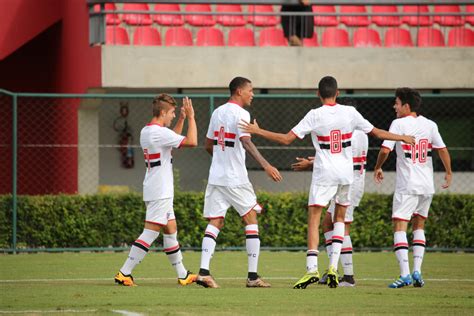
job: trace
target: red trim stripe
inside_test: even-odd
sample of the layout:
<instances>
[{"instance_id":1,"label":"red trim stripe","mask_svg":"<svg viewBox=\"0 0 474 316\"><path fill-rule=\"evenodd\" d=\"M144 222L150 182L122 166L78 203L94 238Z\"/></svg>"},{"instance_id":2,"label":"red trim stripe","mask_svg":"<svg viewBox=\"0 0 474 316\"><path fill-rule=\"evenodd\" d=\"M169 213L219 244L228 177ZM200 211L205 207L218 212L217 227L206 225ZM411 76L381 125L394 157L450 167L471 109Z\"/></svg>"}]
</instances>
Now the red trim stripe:
<instances>
[{"instance_id":1,"label":"red trim stripe","mask_svg":"<svg viewBox=\"0 0 474 316\"><path fill-rule=\"evenodd\" d=\"M410 222L410 220L405 219L396 217L392 217L392 220L398 220L406 222Z\"/></svg>"},{"instance_id":2,"label":"red trim stripe","mask_svg":"<svg viewBox=\"0 0 474 316\"><path fill-rule=\"evenodd\" d=\"M353 162L356 163L362 162L366 162L366 157L364 156L360 156L362 157L353 157Z\"/></svg>"},{"instance_id":3,"label":"red trim stripe","mask_svg":"<svg viewBox=\"0 0 474 316\"><path fill-rule=\"evenodd\" d=\"M347 247L349 248L343 248L342 247L341 252L348 251L353 251L353 248L351 247Z\"/></svg>"},{"instance_id":4,"label":"red trim stripe","mask_svg":"<svg viewBox=\"0 0 474 316\"><path fill-rule=\"evenodd\" d=\"M333 236L332 239L333 241L335 239L343 241L344 239L344 237L342 236Z\"/></svg>"},{"instance_id":5,"label":"red trim stripe","mask_svg":"<svg viewBox=\"0 0 474 316\"><path fill-rule=\"evenodd\" d=\"M217 219L221 218L224 219L224 216L219 216L215 217L206 217L204 218L211 219Z\"/></svg>"},{"instance_id":6,"label":"red trim stripe","mask_svg":"<svg viewBox=\"0 0 474 316\"><path fill-rule=\"evenodd\" d=\"M338 103L334 103L328 104L330 103L326 104L323 104L323 106L334 106Z\"/></svg>"},{"instance_id":7,"label":"red trim stripe","mask_svg":"<svg viewBox=\"0 0 474 316\"><path fill-rule=\"evenodd\" d=\"M433 147L434 150L439 150L447 148L448 147Z\"/></svg>"},{"instance_id":8,"label":"red trim stripe","mask_svg":"<svg viewBox=\"0 0 474 316\"><path fill-rule=\"evenodd\" d=\"M381 145L381 148L384 148L389 150L392 151L393 149L387 146Z\"/></svg>"},{"instance_id":9,"label":"red trim stripe","mask_svg":"<svg viewBox=\"0 0 474 316\"><path fill-rule=\"evenodd\" d=\"M145 223L149 223L161 226L164 227L162 226L166 226L166 224L156 222L150 221L145 220Z\"/></svg>"},{"instance_id":10,"label":"red trim stripe","mask_svg":"<svg viewBox=\"0 0 474 316\"><path fill-rule=\"evenodd\" d=\"M213 233L208 231L204 231L206 232L204 233L212 236L216 239L217 239L217 236Z\"/></svg>"},{"instance_id":11,"label":"red trim stripe","mask_svg":"<svg viewBox=\"0 0 474 316\"><path fill-rule=\"evenodd\" d=\"M179 248L179 244L176 244L178 245L168 248L164 249L164 252L169 252L175 250Z\"/></svg>"},{"instance_id":12,"label":"red trim stripe","mask_svg":"<svg viewBox=\"0 0 474 316\"><path fill-rule=\"evenodd\" d=\"M180 148L182 146L186 139L186 137L184 137L182 141L180 143L177 148Z\"/></svg>"},{"instance_id":13,"label":"red trim stripe","mask_svg":"<svg viewBox=\"0 0 474 316\"><path fill-rule=\"evenodd\" d=\"M157 123L149 123L145 125L147 126L151 126L156 125L162 127L163 127L163 126Z\"/></svg>"},{"instance_id":14,"label":"red trim stripe","mask_svg":"<svg viewBox=\"0 0 474 316\"><path fill-rule=\"evenodd\" d=\"M256 230L246 230L245 233L247 235L252 235L260 233Z\"/></svg>"},{"instance_id":15,"label":"red trim stripe","mask_svg":"<svg viewBox=\"0 0 474 316\"><path fill-rule=\"evenodd\" d=\"M310 205L307 206L309 207L326 207L326 205L312 204Z\"/></svg>"},{"instance_id":16,"label":"red trim stripe","mask_svg":"<svg viewBox=\"0 0 474 316\"><path fill-rule=\"evenodd\" d=\"M154 159L158 159L162 156L161 155L160 153L157 153L153 154L144 154L144 158L147 159L151 160Z\"/></svg>"},{"instance_id":17,"label":"red trim stripe","mask_svg":"<svg viewBox=\"0 0 474 316\"><path fill-rule=\"evenodd\" d=\"M329 142L330 140L330 136L317 136L317 140L320 141L324 141ZM349 133L343 134L342 133L341 138L343 140L350 139L352 136L352 132Z\"/></svg>"},{"instance_id":18,"label":"red trim stripe","mask_svg":"<svg viewBox=\"0 0 474 316\"><path fill-rule=\"evenodd\" d=\"M225 138L234 139L236 138L236 134L232 133L226 133L224 134ZM214 131L214 136L217 137L218 137L219 133L219 131Z\"/></svg>"},{"instance_id":19,"label":"red trim stripe","mask_svg":"<svg viewBox=\"0 0 474 316\"><path fill-rule=\"evenodd\" d=\"M413 217L419 216L420 217L424 219L426 219L428 218L417 213L416 213L412 215L414 216Z\"/></svg>"},{"instance_id":20,"label":"red trim stripe","mask_svg":"<svg viewBox=\"0 0 474 316\"><path fill-rule=\"evenodd\" d=\"M146 248L150 248L150 245L144 241L139 239L138 238L135 242L139 243L146 247Z\"/></svg>"},{"instance_id":21,"label":"red trim stripe","mask_svg":"<svg viewBox=\"0 0 474 316\"><path fill-rule=\"evenodd\" d=\"M418 243L425 244L425 240L413 240L413 243Z\"/></svg>"},{"instance_id":22,"label":"red trim stripe","mask_svg":"<svg viewBox=\"0 0 474 316\"><path fill-rule=\"evenodd\" d=\"M397 243L393 245L395 246L393 247L397 247L404 246L408 247L408 243Z\"/></svg>"}]
</instances>

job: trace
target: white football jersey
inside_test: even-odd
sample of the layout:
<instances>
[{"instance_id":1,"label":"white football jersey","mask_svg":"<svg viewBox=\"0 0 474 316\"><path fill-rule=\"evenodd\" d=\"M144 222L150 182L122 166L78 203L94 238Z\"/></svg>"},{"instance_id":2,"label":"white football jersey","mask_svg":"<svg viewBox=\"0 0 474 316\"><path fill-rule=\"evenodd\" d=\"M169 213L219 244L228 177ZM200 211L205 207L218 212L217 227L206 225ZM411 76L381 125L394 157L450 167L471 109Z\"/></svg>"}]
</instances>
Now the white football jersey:
<instances>
[{"instance_id":1,"label":"white football jersey","mask_svg":"<svg viewBox=\"0 0 474 316\"><path fill-rule=\"evenodd\" d=\"M167 198L172 198L174 195L174 188L172 164L172 149L180 147L185 137L176 133L172 130L157 124L148 124L141 130L140 143L144 153L146 172L143 184L143 201L149 201Z\"/></svg>"},{"instance_id":2,"label":"white football jersey","mask_svg":"<svg viewBox=\"0 0 474 316\"><path fill-rule=\"evenodd\" d=\"M415 137L416 141L416 145L412 146L402 142L384 141L382 146L392 150L396 147L397 160L396 165L396 187L395 192L402 194L432 194L435 192L433 178L432 153L432 149L440 149L446 147L439 133L436 123L422 116L415 117L410 115L402 118L395 119L392 123L389 130L390 132L403 135L411 135Z\"/></svg>"},{"instance_id":3,"label":"white football jersey","mask_svg":"<svg viewBox=\"0 0 474 316\"><path fill-rule=\"evenodd\" d=\"M238 123L242 120L250 123L250 113L237 104L232 102L228 102L217 108L212 114L207 134L207 138L214 141L212 162L211 164L208 183L213 185L226 186L232 187L250 183L245 163L246 155L245 150L241 142L241 137L250 137L249 133L242 132L238 127Z\"/></svg>"},{"instance_id":4,"label":"white football jersey","mask_svg":"<svg viewBox=\"0 0 474 316\"><path fill-rule=\"evenodd\" d=\"M315 109L309 111L306 115L291 131L300 139L311 132L312 141L316 150L312 178L313 184L320 185L346 185L353 183L353 155L351 147L351 142L353 135L353 131L357 129L367 133L371 132L374 126L364 118L354 107L337 104L327 104Z\"/></svg>"},{"instance_id":5,"label":"white football jersey","mask_svg":"<svg viewBox=\"0 0 474 316\"><path fill-rule=\"evenodd\" d=\"M352 137L351 143L353 158L353 162L354 178L359 177L365 178L366 169L366 165L368 148L368 136L363 132L359 130L354 130Z\"/></svg>"}]
</instances>

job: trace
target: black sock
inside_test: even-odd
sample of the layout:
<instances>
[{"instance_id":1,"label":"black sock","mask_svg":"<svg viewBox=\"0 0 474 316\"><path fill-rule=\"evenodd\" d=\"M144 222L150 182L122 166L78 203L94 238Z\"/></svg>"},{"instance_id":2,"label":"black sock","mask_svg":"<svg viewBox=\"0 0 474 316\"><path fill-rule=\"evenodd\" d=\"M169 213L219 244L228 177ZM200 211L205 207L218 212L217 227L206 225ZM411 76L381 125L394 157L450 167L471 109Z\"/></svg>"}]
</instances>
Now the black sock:
<instances>
[{"instance_id":1,"label":"black sock","mask_svg":"<svg viewBox=\"0 0 474 316\"><path fill-rule=\"evenodd\" d=\"M210 275L210 271L206 269L200 269L199 271L199 275L203 276L207 276Z\"/></svg>"},{"instance_id":2,"label":"black sock","mask_svg":"<svg viewBox=\"0 0 474 316\"><path fill-rule=\"evenodd\" d=\"M248 279L251 280L256 280L258 277L257 273L255 272L248 272Z\"/></svg>"}]
</instances>

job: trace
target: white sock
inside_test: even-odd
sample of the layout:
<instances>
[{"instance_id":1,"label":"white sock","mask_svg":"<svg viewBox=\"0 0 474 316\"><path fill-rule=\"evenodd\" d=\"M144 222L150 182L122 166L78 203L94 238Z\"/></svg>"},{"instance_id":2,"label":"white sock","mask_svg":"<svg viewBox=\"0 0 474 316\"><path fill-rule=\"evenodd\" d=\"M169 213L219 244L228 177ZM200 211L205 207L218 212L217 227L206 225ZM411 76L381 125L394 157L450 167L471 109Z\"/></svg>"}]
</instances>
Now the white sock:
<instances>
[{"instance_id":1,"label":"white sock","mask_svg":"<svg viewBox=\"0 0 474 316\"><path fill-rule=\"evenodd\" d=\"M163 234L163 243L164 251L166 254L169 261L174 268L179 278L185 278L187 274L187 271L182 262L183 257L180 248L177 238L177 231L173 234Z\"/></svg>"},{"instance_id":2,"label":"white sock","mask_svg":"<svg viewBox=\"0 0 474 316\"><path fill-rule=\"evenodd\" d=\"M402 231L398 231L394 233L394 249L400 268L400 274L401 276L405 276L409 274L410 272L409 268L408 255L408 243L407 239L406 232Z\"/></svg>"},{"instance_id":3,"label":"white sock","mask_svg":"<svg viewBox=\"0 0 474 316\"><path fill-rule=\"evenodd\" d=\"M306 269L308 273L313 273L318 271L318 257L319 251L315 249L309 249L308 251L307 249L306 264Z\"/></svg>"},{"instance_id":4,"label":"white sock","mask_svg":"<svg viewBox=\"0 0 474 316\"><path fill-rule=\"evenodd\" d=\"M353 261L352 257L353 251L351 239L349 235L345 235L344 240L342 245L341 254L340 258L344 273L344 275L354 275L353 268Z\"/></svg>"},{"instance_id":5,"label":"white sock","mask_svg":"<svg viewBox=\"0 0 474 316\"><path fill-rule=\"evenodd\" d=\"M132 243L132 246L128 256L124 264L120 270L124 275L130 275L135 267L141 262L147 253L151 245L159 236L159 232L147 229L144 229L142 233L137 240Z\"/></svg>"},{"instance_id":6,"label":"white sock","mask_svg":"<svg viewBox=\"0 0 474 316\"><path fill-rule=\"evenodd\" d=\"M325 246L329 261L330 261L331 257L332 247L332 240L333 230L324 233L325 242Z\"/></svg>"},{"instance_id":7,"label":"white sock","mask_svg":"<svg viewBox=\"0 0 474 316\"><path fill-rule=\"evenodd\" d=\"M329 265L331 268L331 266L335 269L337 269L340 255L344 238L345 224L342 222L335 222L334 224L332 240L332 248L330 261Z\"/></svg>"},{"instance_id":8,"label":"white sock","mask_svg":"<svg viewBox=\"0 0 474 316\"><path fill-rule=\"evenodd\" d=\"M420 229L413 231L413 258L414 264L413 271L417 271L421 273L421 267L425 250L426 242L424 231L423 229Z\"/></svg>"},{"instance_id":9,"label":"white sock","mask_svg":"<svg viewBox=\"0 0 474 316\"><path fill-rule=\"evenodd\" d=\"M254 224L245 226L246 242L246 247L248 258L248 272L257 272L258 263L260 247L259 230L257 224Z\"/></svg>"},{"instance_id":10,"label":"white sock","mask_svg":"<svg viewBox=\"0 0 474 316\"><path fill-rule=\"evenodd\" d=\"M209 270L210 261L214 253L216 244L216 240L220 231L218 228L210 224L208 224L206 228L204 237L202 243L201 263L200 268L202 269Z\"/></svg>"}]
</instances>

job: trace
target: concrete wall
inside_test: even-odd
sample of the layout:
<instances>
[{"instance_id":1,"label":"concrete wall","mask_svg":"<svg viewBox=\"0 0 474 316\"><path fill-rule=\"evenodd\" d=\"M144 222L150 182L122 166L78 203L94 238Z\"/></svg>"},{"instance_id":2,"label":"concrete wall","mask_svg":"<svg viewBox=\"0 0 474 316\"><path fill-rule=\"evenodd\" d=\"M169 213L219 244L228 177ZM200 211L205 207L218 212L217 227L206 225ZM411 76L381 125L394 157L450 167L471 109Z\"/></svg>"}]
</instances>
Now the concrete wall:
<instances>
[{"instance_id":1,"label":"concrete wall","mask_svg":"<svg viewBox=\"0 0 474 316\"><path fill-rule=\"evenodd\" d=\"M474 48L406 48L402 49L372 48L304 48L282 47L164 47L102 46L102 86L109 88L125 87L130 88L166 88L170 87L191 88L217 88L226 87L231 78L238 75L249 77L257 88L314 89L321 77L330 74L337 77L341 89L393 89L400 86L409 86L421 89L474 89Z\"/></svg>"}]
</instances>

